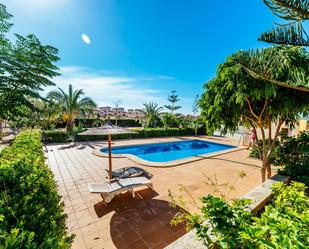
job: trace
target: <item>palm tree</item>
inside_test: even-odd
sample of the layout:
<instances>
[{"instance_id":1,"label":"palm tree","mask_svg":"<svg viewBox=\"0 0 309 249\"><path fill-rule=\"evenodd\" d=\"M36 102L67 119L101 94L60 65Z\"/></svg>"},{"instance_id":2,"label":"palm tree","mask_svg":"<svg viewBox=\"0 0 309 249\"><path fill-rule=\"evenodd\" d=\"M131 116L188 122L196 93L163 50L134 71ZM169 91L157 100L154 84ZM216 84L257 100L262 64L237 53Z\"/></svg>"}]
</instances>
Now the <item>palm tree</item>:
<instances>
[{"instance_id":1,"label":"palm tree","mask_svg":"<svg viewBox=\"0 0 309 249\"><path fill-rule=\"evenodd\" d=\"M70 83L68 93L66 93L60 88L58 88L58 90L50 92L47 97L48 99L55 100L61 107L63 118L66 123L66 128L68 132L71 132L73 128L75 119L81 114L86 115L87 113L91 113L96 106L97 108L97 105L91 98L87 97L81 98L84 93L82 89L80 89L73 91L73 87Z\"/></svg>"},{"instance_id":2,"label":"palm tree","mask_svg":"<svg viewBox=\"0 0 309 249\"><path fill-rule=\"evenodd\" d=\"M148 103L144 103L143 106L146 107L142 110L147 123L147 126L152 128L155 127L156 127L160 120L160 114L163 108L164 107L158 107L158 104L150 102Z\"/></svg>"},{"instance_id":3,"label":"palm tree","mask_svg":"<svg viewBox=\"0 0 309 249\"><path fill-rule=\"evenodd\" d=\"M42 129L52 129L55 125L57 121L61 116L61 106L58 104L53 100L47 98L44 100L35 100L34 105L38 112L34 112L37 116L32 118L36 119L38 119L33 121L38 123Z\"/></svg>"}]
</instances>

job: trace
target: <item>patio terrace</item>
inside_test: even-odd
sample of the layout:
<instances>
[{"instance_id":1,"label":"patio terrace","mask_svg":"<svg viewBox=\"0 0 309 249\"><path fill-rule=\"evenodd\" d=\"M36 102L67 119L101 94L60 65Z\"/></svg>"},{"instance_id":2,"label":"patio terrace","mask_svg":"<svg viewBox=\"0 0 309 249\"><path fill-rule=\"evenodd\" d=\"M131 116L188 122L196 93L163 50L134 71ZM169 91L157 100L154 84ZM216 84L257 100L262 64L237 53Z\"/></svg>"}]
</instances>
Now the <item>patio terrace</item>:
<instances>
[{"instance_id":1,"label":"patio terrace","mask_svg":"<svg viewBox=\"0 0 309 249\"><path fill-rule=\"evenodd\" d=\"M93 150L106 145L106 142L87 142L77 144L52 144L46 146L47 163L53 171L59 187L59 192L62 196L65 204L65 211L68 215L67 224L69 232L76 235L72 248L102 248L107 249L122 248L163 248L186 233L184 225L172 226L168 223L177 211L169 206L168 190L170 189L176 196L179 191L179 184L185 185L195 200L213 191L210 187L204 183L206 179L205 175L212 178L215 174L219 183L234 182L241 171L246 173L245 177L236 182L236 190L231 192L230 198L241 197L260 183L260 161L248 157L249 151L241 150L209 158L202 158L202 160L168 168L157 168L138 165L126 158L113 158L113 169L128 166L139 166L153 174L154 191L143 189L137 191L137 196L134 200L127 192L115 198L108 206L103 204L100 195L91 194L87 188L87 183L102 182L106 179L107 174L105 170L108 166L108 159L92 155ZM165 141L175 141L182 138L155 138L157 139L118 140L113 142L113 145L123 145L149 143ZM235 145L237 141L225 138L204 136L198 138Z\"/></svg>"}]
</instances>

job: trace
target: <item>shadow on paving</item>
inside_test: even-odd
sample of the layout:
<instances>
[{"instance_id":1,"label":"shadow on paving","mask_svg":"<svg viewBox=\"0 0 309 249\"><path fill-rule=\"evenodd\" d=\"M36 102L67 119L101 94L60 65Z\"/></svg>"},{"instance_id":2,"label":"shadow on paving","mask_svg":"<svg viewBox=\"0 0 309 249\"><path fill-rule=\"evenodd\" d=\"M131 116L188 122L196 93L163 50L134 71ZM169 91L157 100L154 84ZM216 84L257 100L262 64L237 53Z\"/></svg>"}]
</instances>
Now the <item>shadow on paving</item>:
<instances>
[{"instance_id":1,"label":"shadow on paving","mask_svg":"<svg viewBox=\"0 0 309 249\"><path fill-rule=\"evenodd\" d=\"M170 222L178 211L180 210L180 207L174 208L170 207L170 202L164 200L154 199L158 194L152 190L146 189L136 192L136 198L132 198L129 193L122 194L113 199L110 204L106 205L102 202L100 202L94 205L95 210L99 218L113 211L115 212L110 221L110 234L115 247L120 248L163 248L177 239L186 233L185 224L180 224L176 226L170 224Z\"/></svg>"},{"instance_id":2,"label":"shadow on paving","mask_svg":"<svg viewBox=\"0 0 309 249\"><path fill-rule=\"evenodd\" d=\"M256 168L260 168L262 167L253 164L247 163L240 161L231 160L227 159L219 158L212 157L200 156L193 156L196 157L203 159L216 160L230 162L232 163L244 165Z\"/></svg>"},{"instance_id":3,"label":"shadow on paving","mask_svg":"<svg viewBox=\"0 0 309 249\"><path fill-rule=\"evenodd\" d=\"M75 148L79 150L82 150L88 147L92 149L96 149L98 147L105 147L107 146L107 142L90 142L92 143L84 142L83 143L77 142L73 142L75 143L70 143L66 145L64 145L58 148L60 150L70 149ZM114 144L113 142L112 144Z\"/></svg>"}]
</instances>

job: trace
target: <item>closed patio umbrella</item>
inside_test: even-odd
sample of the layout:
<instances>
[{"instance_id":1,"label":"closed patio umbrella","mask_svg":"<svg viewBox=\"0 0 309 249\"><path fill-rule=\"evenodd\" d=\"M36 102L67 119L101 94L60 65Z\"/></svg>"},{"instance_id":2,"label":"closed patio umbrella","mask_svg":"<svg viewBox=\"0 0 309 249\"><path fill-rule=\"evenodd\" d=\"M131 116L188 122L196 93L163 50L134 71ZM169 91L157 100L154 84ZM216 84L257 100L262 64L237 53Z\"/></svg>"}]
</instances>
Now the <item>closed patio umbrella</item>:
<instances>
[{"instance_id":1,"label":"closed patio umbrella","mask_svg":"<svg viewBox=\"0 0 309 249\"><path fill-rule=\"evenodd\" d=\"M108 135L108 140L109 168L109 178L112 179L112 165L111 146L111 135L120 134L125 134L136 133L128 129L114 125L108 120L106 124L100 127L90 128L89 129L85 131L80 133L80 134L85 135Z\"/></svg>"}]
</instances>

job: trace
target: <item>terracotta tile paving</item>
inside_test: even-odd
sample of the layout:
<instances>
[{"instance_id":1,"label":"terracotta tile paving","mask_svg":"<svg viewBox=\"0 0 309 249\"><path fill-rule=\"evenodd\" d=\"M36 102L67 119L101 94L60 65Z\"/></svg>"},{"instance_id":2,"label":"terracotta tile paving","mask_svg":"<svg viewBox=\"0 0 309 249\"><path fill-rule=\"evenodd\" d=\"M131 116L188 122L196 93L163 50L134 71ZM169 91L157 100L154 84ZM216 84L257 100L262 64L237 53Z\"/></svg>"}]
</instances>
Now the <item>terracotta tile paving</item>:
<instances>
[{"instance_id":1,"label":"terracotta tile paving","mask_svg":"<svg viewBox=\"0 0 309 249\"><path fill-rule=\"evenodd\" d=\"M241 171L245 172L246 176L238 180L235 184L236 189L230 193L230 198L240 197L260 183L260 172L259 161L248 158L248 150L243 150L177 166L169 168L156 168L137 165L126 158L113 158L113 169L128 166L139 166L149 171L153 176L154 191L142 188L137 191L137 195L134 200L128 192L114 198L110 204L104 206L100 195L90 194L87 188L87 183L102 182L106 179L107 159L92 155L93 149L107 145L102 142L89 142L77 144L55 144L46 146L47 162L54 173L61 194L65 205L65 211L68 215L67 224L69 232L76 235L72 248L99 248L110 249L117 248L122 249L163 248L186 233L184 225L170 226L170 221L178 210L169 206L168 189L176 195L180 194L179 189L179 184L186 186L194 200L213 191L209 186L205 184L206 176L214 178L214 174L219 183L233 183ZM176 140L179 138L165 138L163 139L131 140L115 141L114 145L122 145ZM238 141L215 137L202 137L206 139L215 140L235 145ZM192 206L189 211L196 211Z\"/></svg>"}]
</instances>

